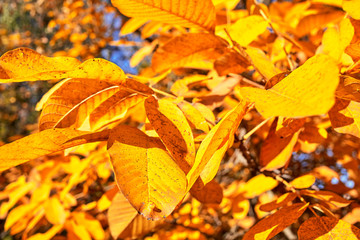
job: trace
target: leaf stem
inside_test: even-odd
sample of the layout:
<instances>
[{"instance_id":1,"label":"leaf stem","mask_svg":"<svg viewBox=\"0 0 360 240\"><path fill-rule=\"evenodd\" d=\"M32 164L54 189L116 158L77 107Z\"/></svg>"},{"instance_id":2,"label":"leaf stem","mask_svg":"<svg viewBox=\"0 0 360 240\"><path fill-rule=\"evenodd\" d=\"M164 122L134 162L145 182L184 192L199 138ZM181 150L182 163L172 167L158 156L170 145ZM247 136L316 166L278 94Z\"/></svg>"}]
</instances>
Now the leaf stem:
<instances>
[{"instance_id":1,"label":"leaf stem","mask_svg":"<svg viewBox=\"0 0 360 240\"><path fill-rule=\"evenodd\" d=\"M271 117L269 118L268 118L264 120L250 131L246 134L244 135L243 139L246 140L254 133L266 123L271 119L273 118Z\"/></svg>"}]
</instances>

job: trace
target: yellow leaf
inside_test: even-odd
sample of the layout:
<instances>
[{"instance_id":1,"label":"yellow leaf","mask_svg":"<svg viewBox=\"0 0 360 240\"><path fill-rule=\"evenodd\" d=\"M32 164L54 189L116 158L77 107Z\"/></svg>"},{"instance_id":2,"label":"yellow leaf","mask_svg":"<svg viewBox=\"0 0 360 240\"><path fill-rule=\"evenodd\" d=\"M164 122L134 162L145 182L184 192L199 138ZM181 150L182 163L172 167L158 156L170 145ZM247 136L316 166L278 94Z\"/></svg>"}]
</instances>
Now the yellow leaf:
<instances>
[{"instance_id":1,"label":"yellow leaf","mask_svg":"<svg viewBox=\"0 0 360 240\"><path fill-rule=\"evenodd\" d=\"M85 226L76 224L74 220L72 219L68 221L67 220L65 227L68 233L68 237L71 239L82 240L91 240L91 237L89 233L86 229Z\"/></svg>"},{"instance_id":2,"label":"yellow leaf","mask_svg":"<svg viewBox=\"0 0 360 240\"><path fill-rule=\"evenodd\" d=\"M32 211L37 207L37 203L33 203L29 204L26 204L18 206L15 208L11 210L6 219L4 226L4 230L7 231L17 222L22 220L27 214L32 214Z\"/></svg>"},{"instance_id":3,"label":"yellow leaf","mask_svg":"<svg viewBox=\"0 0 360 240\"><path fill-rule=\"evenodd\" d=\"M64 224L65 221L67 216L63 205L60 202L58 197L54 196L55 197L52 197L46 202L44 206L45 210L45 215L47 220L51 223L55 225L62 224Z\"/></svg>"},{"instance_id":4,"label":"yellow leaf","mask_svg":"<svg viewBox=\"0 0 360 240\"><path fill-rule=\"evenodd\" d=\"M274 116L295 117L299 117L326 114L335 103L335 91L339 82L338 71L337 65L332 58L326 55L317 55L307 60L301 67L299 67L277 84L268 90L246 87L242 88L241 92L249 101L254 102L257 110L266 118Z\"/></svg>"},{"instance_id":5,"label":"yellow leaf","mask_svg":"<svg viewBox=\"0 0 360 240\"><path fill-rule=\"evenodd\" d=\"M0 82L12 82L12 78L14 80L29 77L43 72L58 71L70 71L77 67L80 63L76 58L62 57L53 57L53 58L44 56L31 49L27 48L19 48L7 52L0 57L0 71L9 76L4 78L2 74L0 76L1 77Z\"/></svg>"},{"instance_id":6,"label":"yellow leaf","mask_svg":"<svg viewBox=\"0 0 360 240\"><path fill-rule=\"evenodd\" d=\"M273 214L263 219L252 227L245 235L243 239L246 240L266 240L270 239L289 226L293 223L297 221L297 220L303 213L308 207L309 203L297 203L290 206L282 208Z\"/></svg>"},{"instance_id":7,"label":"yellow leaf","mask_svg":"<svg viewBox=\"0 0 360 240\"><path fill-rule=\"evenodd\" d=\"M204 60L209 61L217 58L223 54L226 50L226 41L212 34L204 33L188 33L171 39L162 46L157 49L153 56L152 61L152 66L155 71L160 72L172 68L184 67L189 65L193 62L196 62L200 60Z\"/></svg>"},{"instance_id":8,"label":"yellow leaf","mask_svg":"<svg viewBox=\"0 0 360 240\"><path fill-rule=\"evenodd\" d=\"M113 199L109 208L108 213L108 218L109 226L111 234L114 239L117 239L119 236L132 221L136 216L138 214L134 207L133 207L123 195L121 192L118 192Z\"/></svg>"},{"instance_id":9,"label":"yellow leaf","mask_svg":"<svg viewBox=\"0 0 360 240\"><path fill-rule=\"evenodd\" d=\"M112 130L108 143L108 148L118 185L124 195L135 208L147 218L156 220L168 216L182 199L185 194L187 185L186 178L184 173L167 152L165 147L159 138L150 137L136 128L120 125Z\"/></svg>"},{"instance_id":10,"label":"yellow leaf","mask_svg":"<svg viewBox=\"0 0 360 240\"><path fill-rule=\"evenodd\" d=\"M165 99L157 101L154 97L150 97L145 100L145 108L147 116L152 126L159 136L161 140L177 163L184 172L187 174L194 163L195 157L195 146L192 131L182 111L173 103Z\"/></svg>"},{"instance_id":11,"label":"yellow leaf","mask_svg":"<svg viewBox=\"0 0 360 240\"><path fill-rule=\"evenodd\" d=\"M125 35L130 34L134 32L148 21L148 19L146 18L132 18L127 21L126 22L126 23L122 25L120 32L121 35Z\"/></svg>"},{"instance_id":12,"label":"yellow leaf","mask_svg":"<svg viewBox=\"0 0 360 240\"><path fill-rule=\"evenodd\" d=\"M224 145L228 142L229 138L234 134L247 110L247 105L245 101L241 101L235 108L228 112L224 118L214 127L210 131L202 142L197 152L194 165L191 169L187 176L189 183L189 188L193 185L215 153ZM202 176L205 184L210 182L215 175L218 169L219 165L211 165L212 168L207 170L211 174L207 175L210 177ZM221 160L225 152L223 150L221 154L216 156L216 158Z\"/></svg>"},{"instance_id":13,"label":"yellow leaf","mask_svg":"<svg viewBox=\"0 0 360 240\"><path fill-rule=\"evenodd\" d=\"M189 85L198 83L200 84L201 82L210 79L205 75L189 75L191 76L187 76L182 79L177 79L171 87L170 91L177 96L182 96L186 97L189 92L190 92L189 87Z\"/></svg>"},{"instance_id":14,"label":"yellow leaf","mask_svg":"<svg viewBox=\"0 0 360 240\"><path fill-rule=\"evenodd\" d=\"M263 174L261 174L252 178L246 182L246 184L242 186L241 191L241 195L246 198L250 199L260 195L261 194L274 188L278 185L278 181L272 178L273 177L268 177Z\"/></svg>"},{"instance_id":15,"label":"yellow leaf","mask_svg":"<svg viewBox=\"0 0 360 240\"><path fill-rule=\"evenodd\" d=\"M353 18L359 20L360 20L360 0L343 0L342 4L342 8Z\"/></svg>"},{"instance_id":16,"label":"yellow leaf","mask_svg":"<svg viewBox=\"0 0 360 240\"><path fill-rule=\"evenodd\" d=\"M120 239L128 239L129 237L133 239L138 239L151 232L156 230L157 226L161 225L164 223L164 219L159 220L157 221L153 221L145 219L142 215L137 215L133 220L125 229L119 236Z\"/></svg>"},{"instance_id":17,"label":"yellow leaf","mask_svg":"<svg viewBox=\"0 0 360 240\"><path fill-rule=\"evenodd\" d=\"M350 134L359 138L360 138L360 104L359 102L343 100L337 99L336 103L329 113L330 120L333 127L337 132L346 134Z\"/></svg>"},{"instance_id":18,"label":"yellow leaf","mask_svg":"<svg viewBox=\"0 0 360 240\"><path fill-rule=\"evenodd\" d=\"M64 66L63 62L69 61L68 58L61 60L62 58L51 63L35 60L38 58L42 59L42 56L32 51L35 56L31 55L30 57L22 52L20 52L19 56L13 56L13 54L10 50L9 54L4 54L0 59L0 65L8 72L10 79L0 79L0 82L6 83L7 82L35 81L40 80L58 80L68 78L75 78L92 79L103 80L115 84L122 84L125 80L125 74L117 65L106 60L98 58L90 59L80 64L74 64L73 59L70 65L74 67ZM43 64L49 64L50 68ZM24 66L20 65L23 61ZM35 61L32 60L33 57Z\"/></svg>"},{"instance_id":19,"label":"yellow leaf","mask_svg":"<svg viewBox=\"0 0 360 240\"><path fill-rule=\"evenodd\" d=\"M294 188L301 189L308 188L312 186L315 182L316 178L312 175L311 174L307 174L302 176L301 176L297 178L290 182L290 183Z\"/></svg>"},{"instance_id":20,"label":"yellow leaf","mask_svg":"<svg viewBox=\"0 0 360 240\"><path fill-rule=\"evenodd\" d=\"M92 133L65 128L66 129L49 129L20 139L14 142L4 145L0 147L0 171L3 171L7 169L42 156L52 153L64 150L68 148L90 142L101 141L107 140L107 131Z\"/></svg>"},{"instance_id":21,"label":"yellow leaf","mask_svg":"<svg viewBox=\"0 0 360 240\"><path fill-rule=\"evenodd\" d=\"M315 239L318 240L341 239L347 240L356 239L360 239L360 230L356 227L342 220L336 218L332 218L323 216L321 217L313 217L305 221L299 228L298 233L299 240L311 240Z\"/></svg>"},{"instance_id":22,"label":"yellow leaf","mask_svg":"<svg viewBox=\"0 0 360 240\"><path fill-rule=\"evenodd\" d=\"M174 24L189 27L202 28L212 32L215 28L215 8L211 0L204 0L200 1L190 0L186 1L172 0L156 0L152 1L140 0L112 0L112 3L120 12L129 17L139 17L157 21L169 24Z\"/></svg>"},{"instance_id":23,"label":"yellow leaf","mask_svg":"<svg viewBox=\"0 0 360 240\"><path fill-rule=\"evenodd\" d=\"M142 95L138 94L133 94L125 90L121 90L109 98L96 108L90 115L90 123L91 129L96 130L110 123L114 122L123 118L127 112L129 108L134 106L143 101L146 97Z\"/></svg>"},{"instance_id":24,"label":"yellow leaf","mask_svg":"<svg viewBox=\"0 0 360 240\"><path fill-rule=\"evenodd\" d=\"M83 225L93 238L93 239L98 240L106 239L105 238L105 233L102 226L100 222L89 214L85 212L73 212L72 215L78 225Z\"/></svg>"},{"instance_id":25,"label":"yellow leaf","mask_svg":"<svg viewBox=\"0 0 360 240\"><path fill-rule=\"evenodd\" d=\"M246 17L240 19L230 26L229 30L230 36L231 34L232 39L242 46L246 46L248 45L253 41L261 34L265 31L268 26L268 24L264 18L258 15L254 15Z\"/></svg>"},{"instance_id":26,"label":"yellow leaf","mask_svg":"<svg viewBox=\"0 0 360 240\"><path fill-rule=\"evenodd\" d=\"M112 86L107 88L106 88L95 93L87 97L73 107L67 112L58 120L54 126L54 128L61 128L70 127L79 128L84 123L85 119L89 116L91 112L99 106L105 101L116 93L120 90L120 86ZM56 112L55 114L60 114ZM75 89L72 90L75 91ZM45 105L48 106L48 104Z\"/></svg>"},{"instance_id":27,"label":"yellow leaf","mask_svg":"<svg viewBox=\"0 0 360 240\"><path fill-rule=\"evenodd\" d=\"M148 44L141 48L133 54L133 55L130 59L130 66L133 67L137 66L144 58L152 53L155 47L155 44Z\"/></svg>"},{"instance_id":28,"label":"yellow leaf","mask_svg":"<svg viewBox=\"0 0 360 240\"><path fill-rule=\"evenodd\" d=\"M248 54L252 61L252 63L256 70L268 80L270 79L277 74L280 73L280 70L276 68L269 58L265 54L262 50L256 48L250 47L249 46L246 50L247 55Z\"/></svg>"},{"instance_id":29,"label":"yellow leaf","mask_svg":"<svg viewBox=\"0 0 360 240\"><path fill-rule=\"evenodd\" d=\"M205 132L205 133L209 132L209 126L206 120L199 110L195 108L192 104L186 101L181 101L181 102L177 104L181 109L186 117L189 121L191 123L194 125L194 128L199 129Z\"/></svg>"},{"instance_id":30,"label":"yellow leaf","mask_svg":"<svg viewBox=\"0 0 360 240\"><path fill-rule=\"evenodd\" d=\"M38 233L26 239L31 240L49 240L53 238L63 227L63 225L53 225L48 231L44 233Z\"/></svg>"}]
</instances>

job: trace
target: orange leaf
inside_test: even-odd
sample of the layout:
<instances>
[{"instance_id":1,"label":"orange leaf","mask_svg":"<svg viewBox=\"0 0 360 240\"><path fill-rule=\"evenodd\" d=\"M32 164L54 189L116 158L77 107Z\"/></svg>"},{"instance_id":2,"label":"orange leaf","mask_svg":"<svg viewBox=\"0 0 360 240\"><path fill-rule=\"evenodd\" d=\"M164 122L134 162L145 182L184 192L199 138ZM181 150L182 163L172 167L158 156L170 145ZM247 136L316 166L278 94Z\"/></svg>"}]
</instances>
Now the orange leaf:
<instances>
[{"instance_id":1,"label":"orange leaf","mask_svg":"<svg viewBox=\"0 0 360 240\"><path fill-rule=\"evenodd\" d=\"M0 171L3 171L7 169L42 156L67 149L68 148L90 142L103 141L107 140L107 131L92 133L65 128L63 129L49 129L20 139L14 142L4 145L0 147Z\"/></svg>"},{"instance_id":2,"label":"orange leaf","mask_svg":"<svg viewBox=\"0 0 360 240\"><path fill-rule=\"evenodd\" d=\"M119 236L119 238L124 239L130 238L134 239L138 239L148 234L152 231L155 231L156 228L164 223L163 219L156 221L151 221L146 219L142 216L141 215L137 215L133 220Z\"/></svg>"},{"instance_id":3,"label":"orange leaf","mask_svg":"<svg viewBox=\"0 0 360 240\"><path fill-rule=\"evenodd\" d=\"M297 196L297 194L292 192L289 192L282 195L275 200L271 202L264 204L263 204L260 206L260 210L263 211L269 212L274 210L278 208L286 206L289 202L293 201Z\"/></svg>"},{"instance_id":4,"label":"orange leaf","mask_svg":"<svg viewBox=\"0 0 360 240\"><path fill-rule=\"evenodd\" d=\"M191 129L182 111L173 103L165 99L157 101L154 97L150 97L145 100L145 108L147 116L152 126L155 130L173 158L174 158L176 162L185 173L188 173L194 162L195 156L195 148L194 141Z\"/></svg>"},{"instance_id":5,"label":"orange leaf","mask_svg":"<svg viewBox=\"0 0 360 240\"><path fill-rule=\"evenodd\" d=\"M287 227L293 223L297 221L297 220L303 213L308 207L309 203L297 203L290 206L282 208L273 214L263 219L252 227L245 235L243 239L246 240L250 240L257 239L266 240L270 239L276 235Z\"/></svg>"},{"instance_id":6,"label":"orange leaf","mask_svg":"<svg viewBox=\"0 0 360 240\"><path fill-rule=\"evenodd\" d=\"M134 208L123 195L121 192L118 192L113 199L108 211L108 219L110 231L113 238L116 239L133 220L136 216L137 212Z\"/></svg>"},{"instance_id":7,"label":"orange leaf","mask_svg":"<svg viewBox=\"0 0 360 240\"><path fill-rule=\"evenodd\" d=\"M345 199L335 193L329 191L325 191L305 190L301 190L300 193L302 195L310 196L319 200L329 208L332 209L336 209L348 206L352 201L348 200Z\"/></svg>"},{"instance_id":8,"label":"orange leaf","mask_svg":"<svg viewBox=\"0 0 360 240\"><path fill-rule=\"evenodd\" d=\"M262 168L261 170L267 170L269 171L284 167L286 167L288 164L293 151L293 149L298 139L298 133L293 134L285 138L282 138L276 134L277 119L272 124L267 137L263 143L261 147L260 158L259 163Z\"/></svg>"},{"instance_id":9,"label":"orange leaf","mask_svg":"<svg viewBox=\"0 0 360 240\"><path fill-rule=\"evenodd\" d=\"M219 166L219 164L215 164L215 162L219 162L222 158L225 151L222 150L222 154L217 155L213 159L213 155L222 147L227 144L230 137L234 134L238 127L243 117L246 113L248 108L246 101L241 101L235 108L228 112L224 118L214 127L210 131L202 142L197 152L194 165L188 174L189 187L193 187L192 186L210 161L214 161L214 163L208 166L211 168L206 171L209 173L207 176L201 176L205 184L211 181L214 176L215 176Z\"/></svg>"},{"instance_id":10,"label":"orange leaf","mask_svg":"<svg viewBox=\"0 0 360 240\"><path fill-rule=\"evenodd\" d=\"M316 55L308 60L301 66L286 77L281 81L271 88L267 90L247 87L242 87L241 92L249 101L254 102L257 110L266 118L273 116L296 117L310 116L324 114L328 112L335 102L335 91L339 81L337 65L333 59L326 55Z\"/></svg>"},{"instance_id":11,"label":"orange leaf","mask_svg":"<svg viewBox=\"0 0 360 240\"><path fill-rule=\"evenodd\" d=\"M167 152L165 147L159 138L150 137L138 129L133 127L120 125L112 130L108 143L108 151L110 155L116 178L119 187L125 196L134 207L147 218L156 220L168 216L182 199L184 197L187 185L186 177L184 173Z\"/></svg>"},{"instance_id":12,"label":"orange leaf","mask_svg":"<svg viewBox=\"0 0 360 240\"><path fill-rule=\"evenodd\" d=\"M169 24L174 24L189 27L202 28L212 32L215 28L215 8L211 0L206 0L198 1L192 0L186 1L170 0L156 0L152 1L138 0L112 0L112 3L120 12L129 17L135 17L148 19Z\"/></svg>"},{"instance_id":13,"label":"orange leaf","mask_svg":"<svg viewBox=\"0 0 360 240\"><path fill-rule=\"evenodd\" d=\"M66 217L66 213L63 204L61 204L58 197L54 196L55 197L52 197L46 202L44 206L45 210L45 215L47 220L51 223L55 225L62 224L64 224L65 221L67 216Z\"/></svg>"},{"instance_id":14,"label":"orange leaf","mask_svg":"<svg viewBox=\"0 0 360 240\"><path fill-rule=\"evenodd\" d=\"M223 190L219 183L218 183L214 180L213 180L208 183L201 189L199 190L192 188L190 191L191 195L195 198L200 202L204 204L211 203L219 204L222 202L223 196Z\"/></svg>"},{"instance_id":15,"label":"orange leaf","mask_svg":"<svg viewBox=\"0 0 360 240\"><path fill-rule=\"evenodd\" d=\"M343 100L337 99L336 103L329 113L329 117L332 125L337 132L350 134L359 138L360 138L360 104L359 102Z\"/></svg>"},{"instance_id":16,"label":"orange leaf","mask_svg":"<svg viewBox=\"0 0 360 240\"><path fill-rule=\"evenodd\" d=\"M324 217L313 217L304 222L300 227L298 233L299 240L311 240L315 239L319 240L338 239L360 239L360 230L356 227L342 220L337 219L323 216Z\"/></svg>"},{"instance_id":17,"label":"orange leaf","mask_svg":"<svg viewBox=\"0 0 360 240\"><path fill-rule=\"evenodd\" d=\"M122 84L125 80L125 74L117 65L106 60L98 58L90 59L78 65L78 61L71 58L49 58L44 57L33 51L32 50L20 48L9 52L0 58L0 64L6 71L10 78L11 79L2 79L0 82L17 82L26 81L49 80L58 80L68 78L77 78L102 80L116 84Z\"/></svg>"},{"instance_id":18,"label":"orange leaf","mask_svg":"<svg viewBox=\"0 0 360 240\"><path fill-rule=\"evenodd\" d=\"M226 44L224 40L212 34L202 33L188 33L171 39L163 46L159 47L153 56L152 61L152 66L155 71L160 72L166 70L170 68L175 68L188 66L197 61L204 60L209 61L212 59L216 59L226 51Z\"/></svg>"},{"instance_id":19,"label":"orange leaf","mask_svg":"<svg viewBox=\"0 0 360 240\"><path fill-rule=\"evenodd\" d=\"M0 72L2 72L0 82L23 81L20 79L25 79L32 76L43 72L58 71L70 71L77 67L80 63L76 58L62 57L46 57L29 48L18 48L7 52L0 57Z\"/></svg>"}]
</instances>

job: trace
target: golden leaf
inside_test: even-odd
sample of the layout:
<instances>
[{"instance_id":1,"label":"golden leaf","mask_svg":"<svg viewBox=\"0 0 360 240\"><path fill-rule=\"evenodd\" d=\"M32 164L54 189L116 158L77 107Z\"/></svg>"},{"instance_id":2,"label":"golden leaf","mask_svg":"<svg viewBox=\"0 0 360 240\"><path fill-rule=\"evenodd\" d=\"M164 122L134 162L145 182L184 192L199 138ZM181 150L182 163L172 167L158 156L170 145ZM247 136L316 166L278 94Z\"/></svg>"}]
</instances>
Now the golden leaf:
<instances>
[{"instance_id":1,"label":"golden leaf","mask_svg":"<svg viewBox=\"0 0 360 240\"><path fill-rule=\"evenodd\" d=\"M172 68L184 67L189 65L193 62L201 60L209 61L217 58L227 51L226 46L226 42L221 38L211 34L205 33L188 33L171 39L162 46L157 49L153 56L152 61L152 66L155 71L160 72Z\"/></svg>"},{"instance_id":2,"label":"golden leaf","mask_svg":"<svg viewBox=\"0 0 360 240\"><path fill-rule=\"evenodd\" d=\"M309 174L308 174L301 176L297 178L290 182L290 185L294 187L294 188L301 189L308 188L312 186L315 183L316 179L313 175Z\"/></svg>"},{"instance_id":3,"label":"golden leaf","mask_svg":"<svg viewBox=\"0 0 360 240\"><path fill-rule=\"evenodd\" d=\"M241 101L235 108L228 112L224 118L214 127L210 131L202 142L197 152L194 165L188 174L189 187L191 187L200 175L210 161L220 162L222 158L226 151L222 151L222 154L216 155L215 156L214 160L212 160L214 154L226 144L232 136L238 127L243 117L247 111L247 106L245 101ZM206 176L202 176L202 180L204 181L204 184L210 182L215 175L218 169L219 165L217 164L211 164L211 169L206 170L209 174Z\"/></svg>"},{"instance_id":4,"label":"golden leaf","mask_svg":"<svg viewBox=\"0 0 360 240\"><path fill-rule=\"evenodd\" d=\"M136 216L138 214L134 207L133 207L123 195L121 192L118 192L113 199L109 208L108 213L108 219L110 231L113 238L116 239L132 221Z\"/></svg>"},{"instance_id":5,"label":"golden leaf","mask_svg":"<svg viewBox=\"0 0 360 240\"><path fill-rule=\"evenodd\" d=\"M299 228L298 233L299 240L311 240L315 239L319 240L338 239L360 239L360 230L356 227L342 220L337 219L323 216L321 217L316 216L318 217L313 217L305 221Z\"/></svg>"},{"instance_id":6,"label":"golden leaf","mask_svg":"<svg viewBox=\"0 0 360 240\"><path fill-rule=\"evenodd\" d=\"M213 32L215 28L215 8L211 0L204 0L200 1L190 0L185 1L175 0L155 0L151 1L139 0L112 0L112 3L120 12L129 17L136 17L149 19L169 24L174 24L189 27L202 28Z\"/></svg>"},{"instance_id":7,"label":"golden leaf","mask_svg":"<svg viewBox=\"0 0 360 240\"><path fill-rule=\"evenodd\" d=\"M297 194L292 192L288 192L278 197L279 198L271 202L264 204L263 203L260 207L260 210L263 211L270 212L278 208L286 206L289 202L294 200L297 196Z\"/></svg>"},{"instance_id":8,"label":"golden leaf","mask_svg":"<svg viewBox=\"0 0 360 240\"><path fill-rule=\"evenodd\" d=\"M359 138L360 138L360 104L359 102L343 100L337 99L336 103L333 108L329 111L329 115L331 123L333 127L337 132L346 134L350 134Z\"/></svg>"},{"instance_id":9,"label":"golden leaf","mask_svg":"<svg viewBox=\"0 0 360 240\"><path fill-rule=\"evenodd\" d=\"M133 127L121 125L112 130L108 143L108 148L118 185L124 195L135 208L147 218L156 220L168 216L182 199L184 197L187 185L186 177L184 173L167 152L165 147L159 138L150 137L138 129Z\"/></svg>"},{"instance_id":10,"label":"golden leaf","mask_svg":"<svg viewBox=\"0 0 360 240\"><path fill-rule=\"evenodd\" d=\"M188 173L193 164L195 159L195 145L191 129L182 111L173 103L165 99L157 101L154 97L150 97L145 100L145 108L147 116L152 126L159 136L161 140L177 163L184 172Z\"/></svg>"},{"instance_id":11,"label":"golden leaf","mask_svg":"<svg viewBox=\"0 0 360 240\"><path fill-rule=\"evenodd\" d=\"M55 225L62 224L64 224L65 221L67 216L66 217L66 213L63 204L61 204L58 197L54 196L47 200L44 206L45 210L45 215L47 220L51 223Z\"/></svg>"},{"instance_id":12,"label":"golden leaf","mask_svg":"<svg viewBox=\"0 0 360 240\"><path fill-rule=\"evenodd\" d=\"M353 18L355 19L360 20L360 1L358 0L343 0L342 4L342 8Z\"/></svg>"},{"instance_id":13,"label":"golden leaf","mask_svg":"<svg viewBox=\"0 0 360 240\"><path fill-rule=\"evenodd\" d=\"M68 148L90 142L101 141L107 140L107 131L92 133L66 128L62 129L50 129L39 132L0 147L0 171L3 171L7 169L42 156L52 153L64 150Z\"/></svg>"},{"instance_id":14,"label":"golden leaf","mask_svg":"<svg viewBox=\"0 0 360 240\"><path fill-rule=\"evenodd\" d=\"M266 240L270 239L276 235L287 227L293 223L297 221L297 220L303 213L308 207L309 203L297 203L290 206L284 207L279 210L273 214L263 219L252 227L245 235L243 239L246 240Z\"/></svg>"},{"instance_id":15,"label":"golden leaf","mask_svg":"<svg viewBox=\"0 0 360 240\"><path fill-rule=\"evenodd\" d=\"M31 49L27 48L19 48L7 52L0 57L0 72L2 72L0 82L6 82L19 81L19 79L23 79L43 72L58 71L70 71L77 67L80 63L76 58L64 57L53 57L53 58L44 56ZM6 74L8 77L5 76L5 80L3 74Z\"/></svg>"},{"instance_id":16,"label":"golden leaf","mask_svg":"<svg viewBox=\"0 0 360 240\"><path fill-rule=\"evenodd\" d=\"M294 71L280 82L268 90L246 87L242 88L241 92L249 101L254 102L257 110L266 118L274 116L295 117L299 117L326 114L335 103L335 91L339 82L338 71L338 67L331 57L324 55L317 55L307 60L301 67Z\"/></svg>"},{"instance_id":17,"label":"golden leaf","mask_svg":"<svg viewBox=\"0 0 360 240\"><path fill-rule=\"evenodd\" d=\"M333 192L328 191L324 191L306 190L301 190L300 193L302 195L310 196L319 200L326 206L331 209L336 209L348 206L352 201L348 200L347 200L343 198L337 194Z\"/></svg>"}]
</instances>

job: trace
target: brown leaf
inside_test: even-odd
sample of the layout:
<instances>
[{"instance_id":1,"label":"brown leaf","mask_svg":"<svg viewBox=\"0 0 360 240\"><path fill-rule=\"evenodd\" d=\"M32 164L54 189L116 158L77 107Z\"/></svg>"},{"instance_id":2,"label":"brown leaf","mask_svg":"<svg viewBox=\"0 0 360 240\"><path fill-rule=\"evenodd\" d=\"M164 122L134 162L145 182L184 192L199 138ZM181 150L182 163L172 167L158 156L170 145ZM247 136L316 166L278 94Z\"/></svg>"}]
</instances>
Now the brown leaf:
<instances>
[{"instance_id":1,"label":"brown leaf","mask_svg":"<svg viewBox=\"0 0 360 240\"><path fill-rule=\"evenodd\" d=\"M208 183L201 189L199 190L192 188L191 188L190 192L192 196L202 203L205 204L210 204L214 203L215 204L219 204L222 202L223 196L223 190L219 183L218 183L214 180L213 180Z\"/></svg>"},{"instance_id":2,"label":"brown leaf","mask_svg":"<svg viewBox=\"0 0 360 240\"><path fill-rule=\"evenodd\" d=\"M297 203L290 206L282 208L273 214L263 219L252 227L245 235L243 239L246 240L261 239L266 240L270 239L276 235L287 227L293 223L297 221L297 220L303 213L308 207L309 203Z\"/></svg>"},{"instance_id":3,"label":"brown leaf","mask_svg":"<svg viewBox=\"0 0 360 240\"><path fill-rule=\"evenodd\" d=\"M214 63L214 67L217 72L221 77L230 73L239 74L245 71L250 64L247 59L236 52L232 51L227 53L216 59Z\"/></svg>"},{"instance_id":4,"label":"brown leaf","mask_svg":"<svg viewBox=\"0 0 360 240\"><path fill-rule=\"evenodd\" d=\"M289 202L293 201L297 196L297 194L292 192L289 192L282 195L275 200L271 202L264 204L263 203L260 207L260 210L263 211L270 212L278 208L286 206Z\"/></svg>"},{"instance_id":5,"label":"brown leaf","mask_svg":"<svg viewBox=\"0 0 360 240\"><path fill-rule=\"evenodd\" d=\"M150 137L138 129L130 126L121 125L112 129L108 144L108 151L110 155L116 178L117 183L124 195L135 208L139 212L147 218L156 220L168 216L182 199L185 196L187 185L186 177L184 173L168 153L165 147L159 138Z\"/></svg>"},{"instance_id":6,"label":"brown leaf","mask_svg":"<svg viewBox=\"0 0 360 240\"><path fill-rule=\"evenodd\" d=\"M310 196L319 200L329 208L332 209L336 209L348 206L352 201L347 200L343 198L335 193L334 192L326 191L305 190L301 190L300 193L302 195Z\"/></svg>"},{"instance_id":7,"label":"brown leaf","mask_svg":"<svg viewBox=\"0 0 360 240\"><path fill-rule=\"evenodd\" d=\"M299 240L311 240L316 239L320 240L337 239L360 239L360 230L356 227L344 221L339 219L322 216L323 217L313 217L304 222L299 228L298 233Z\"/></svg>"}]
</instances>

